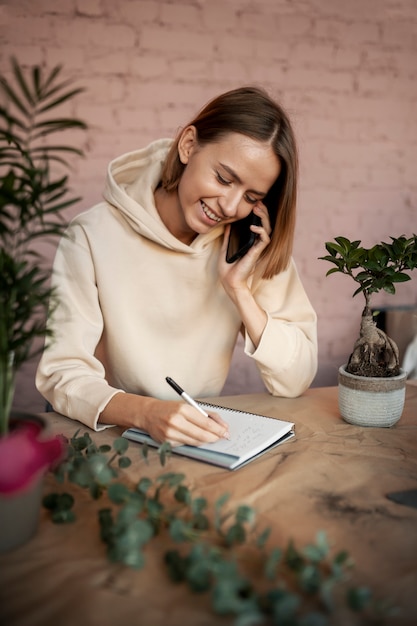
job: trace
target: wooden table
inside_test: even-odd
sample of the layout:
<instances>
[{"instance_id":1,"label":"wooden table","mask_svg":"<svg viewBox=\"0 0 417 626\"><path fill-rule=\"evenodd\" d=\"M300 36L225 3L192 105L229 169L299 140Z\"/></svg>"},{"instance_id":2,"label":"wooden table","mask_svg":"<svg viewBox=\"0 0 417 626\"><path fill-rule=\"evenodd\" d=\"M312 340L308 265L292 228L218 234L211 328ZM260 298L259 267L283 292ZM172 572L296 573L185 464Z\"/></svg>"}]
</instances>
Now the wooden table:
<instances>
[{"instance_id":1,"label":"wooden table","mask_svg":"<svg viewBox=\"0 0 417 626\"><path fill-rule=\"evenodd\" d=\"M347 549L355 562L352 582L369 586L380 598L389 599L400 608L400 614L387 620L388 625L417 625L417 509L397 504L386 498L387 492L417 488L417 386L408 383L405 411L401 419L392 429L355 427L342 421L338 413L337 388L310 389L300 398L289 400L258 394L209 399L219 404L296 422L296 437L234 473L174 455L162 470L156 453L151 454L149 465L144 464L135 444L130 444L129 455L134 462L126 472L126 479L137 482L141 476L155 477L163 471L185 472L188 485L211 502L227 491L233 505L248 504L256 509L261 527L272 527L271 543L283 547L291 537L301 547L313 541L318 530L324 530L334 550ZM98 535L97 508L84 491L78 491L76 508L78 522L62 526L52 524L46 511L42 512L38 534L24 546L0 558L0 623L9 626L115 626L208 626L233 622L213 615L207 597L190 593L184 586L170 583L161 562L164 547L156 542L151 544L145 569L137 571L108 562ZM55 414L47 414L53 432L72 436L80 424ZM119 428L91 434L96 442L110 442L122 432ZM329 623L349 626L359 623L336 613ZM58 489L51 475L46 478L45 493ZM66 491L77 490L71 485Z\"/></svg>"}]
</instances>

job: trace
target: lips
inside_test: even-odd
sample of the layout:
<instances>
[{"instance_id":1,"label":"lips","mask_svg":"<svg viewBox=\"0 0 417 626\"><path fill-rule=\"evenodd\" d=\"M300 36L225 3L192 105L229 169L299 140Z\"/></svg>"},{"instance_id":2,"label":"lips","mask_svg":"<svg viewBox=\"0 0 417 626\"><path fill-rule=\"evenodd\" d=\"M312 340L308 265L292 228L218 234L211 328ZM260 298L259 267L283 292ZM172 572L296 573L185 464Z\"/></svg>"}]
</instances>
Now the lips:
<instances>
[{"instance_id":1,"label":"lips","mask_svg":"<svg viewBox=\"0 0 417 626\"><path fill-rule=\"evenodd\" d=\"M201 204L202 209L205 215L211 220L217 223L222 222L221 218L217 215L201 200L200 202Z\"/></svg>"}]
</instances>

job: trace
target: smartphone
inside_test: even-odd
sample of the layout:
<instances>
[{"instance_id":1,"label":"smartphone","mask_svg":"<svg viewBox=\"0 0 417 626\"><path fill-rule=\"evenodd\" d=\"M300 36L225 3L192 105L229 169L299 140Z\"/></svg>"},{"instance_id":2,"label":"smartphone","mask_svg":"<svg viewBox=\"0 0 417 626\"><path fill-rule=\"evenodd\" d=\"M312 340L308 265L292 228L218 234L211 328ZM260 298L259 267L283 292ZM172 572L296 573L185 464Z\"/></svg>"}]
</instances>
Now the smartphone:
<instances>
[{"instance_id":1,"label":"smartphone","mask_svg":"<svg viewBox=\"0 0 417 626\"><path fill-rule=\"evenodd\" d=\"M226 261L229 263L233 263L237 260L245 255L255 242L257 237L256 233L250 230L250 225L261 225L261 219L252 212L245 218L232 223L229 237L226 255Z\"/></svg>"}]
</instances>

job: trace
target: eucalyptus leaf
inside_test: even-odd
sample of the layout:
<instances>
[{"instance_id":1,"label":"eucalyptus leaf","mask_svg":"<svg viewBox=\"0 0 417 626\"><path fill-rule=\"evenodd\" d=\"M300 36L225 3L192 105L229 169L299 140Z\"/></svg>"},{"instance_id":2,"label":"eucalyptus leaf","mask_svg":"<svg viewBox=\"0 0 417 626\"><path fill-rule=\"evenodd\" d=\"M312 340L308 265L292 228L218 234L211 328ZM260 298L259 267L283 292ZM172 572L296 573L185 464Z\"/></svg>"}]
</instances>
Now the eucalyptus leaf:
<instances>
[{"instance_id":1,"label":"eucalyptus leaf","mask_svg":"<svg viewBox=\"0 0 417 626\"><path fill-rule=\"evenodd\" d=\"M358 587L356 588L350 588L347 593L348 603L352 610L357 611L361 611L368 606L372 597L371 591L365 587Z\"/></svg>"},{"instance_id":2,"label":"eucalyptus leaf","mask_svg":"<svg viewBox=\"0 0 417 626\"><path fill-rule=\"evenodd\" d=\"M128 440L127 439L122 437L119 437L114 440L113 444L113 448L115 452L121 455L122 455L128 450L129 444Z\"/></svg>"},{"instance_id":3,"label":"eucalyptus leaf","mask_svg":"<svg viewBox=\"0 0 417 626\"><path fill-rule=\"evenodd\" d=\"M179 502L185 503L189 503L191 500L191 495L190 491L188 487L184 485L179 485L175 491L174 498Z\"/></svg>"},{"instance_id":4,"label":"eucalyptus leaf","mask_svg":"<svg viewBox=\"0 0 417 626\"><path fill-rule=\"evenodd\" d=\"M121 469L125 469L129 467L131 464L132 463L130 458L125 456L118 458L118 465Z\"/></svg>"},{"instance_id":5,"label":"eucalyptus leaf","mask_svg":"<svg viewBox=\"0 0 417 626\"><path fill-rule=\"evenodd\" d=\"M142 477L137 485L137 490L142 493L145 494L148 492L152 485L152 480L146 477Z\"/></svg>"},{"instance_id":6,"label":"eucalyptus leaf","mask_svg":"<svg viewBox=\"0 0 417 626\"><path fill-rule=\"evenodd\" d=\"M129 498L130 492L129 488L125 485L121 483L113 483L108 486L107 492L110 500L117 504L125 503Z\"/></svg>"}]
</instances>

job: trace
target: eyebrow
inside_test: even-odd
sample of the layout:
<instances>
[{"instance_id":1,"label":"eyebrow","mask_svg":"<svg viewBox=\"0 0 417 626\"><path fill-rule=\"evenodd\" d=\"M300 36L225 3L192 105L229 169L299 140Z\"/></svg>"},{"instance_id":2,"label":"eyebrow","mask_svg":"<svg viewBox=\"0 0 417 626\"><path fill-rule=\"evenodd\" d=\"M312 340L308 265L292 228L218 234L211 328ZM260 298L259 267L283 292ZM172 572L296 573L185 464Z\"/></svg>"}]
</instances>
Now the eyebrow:
<instances>
[{"instance_id":1,"label":"eyebrow","mask_svg":"<svg viewBox=\"0 0 417 626\"><path fill-rule=\"evenodd\" d=\"M241 179L238 175L232 168L227 165L220 162L219 161L219 165L225 170L240 184L242 184L242 180ZM249 192L259 196L264 197L266 196L266 192L250 189Z\"/></svg>"}]
</instances>

